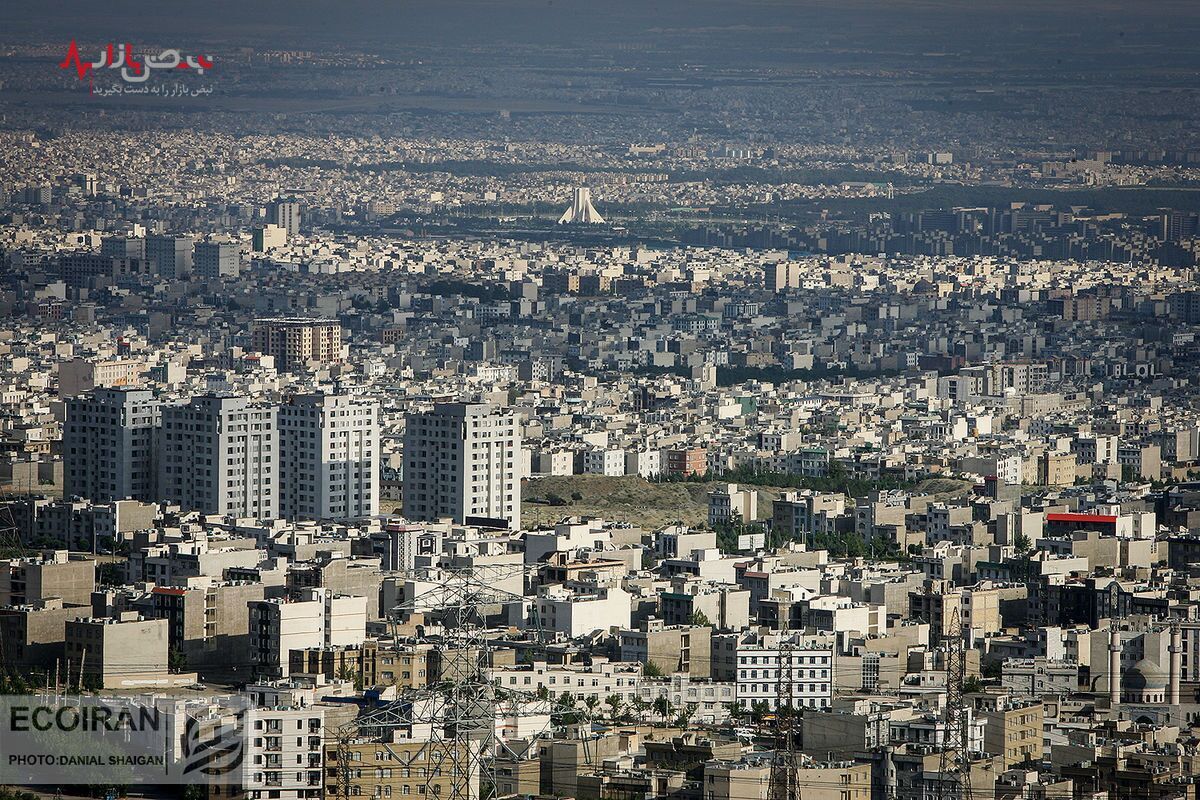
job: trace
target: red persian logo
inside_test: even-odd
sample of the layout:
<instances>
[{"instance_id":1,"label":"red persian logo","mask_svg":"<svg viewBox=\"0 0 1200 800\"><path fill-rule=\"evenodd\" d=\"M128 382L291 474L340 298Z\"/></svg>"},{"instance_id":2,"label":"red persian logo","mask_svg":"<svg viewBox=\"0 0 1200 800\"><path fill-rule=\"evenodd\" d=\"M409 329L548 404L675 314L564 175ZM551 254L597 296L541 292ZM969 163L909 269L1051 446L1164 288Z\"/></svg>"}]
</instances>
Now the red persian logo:
<instances>
[{"instance_id":1,"label":"red persian logo","mask_svg":"<svg viewBox=\"0 0 1200 800\"><path fill-rule=\"evenodd\" d=\"M85 61L81 55L76 40L72 39L62 62L58 64L60 69L74 69L80 80L101 75L100 70L119 70L119 76L126 84L136 84L146 82L153 72L181 69L190 70L202 76L213 67L213 58L208 54L184 55L177 49L167 49L156 55L144 55L139 58L135 55L133 45L128 43L114 44L110 43L100 51L99 58L94 61Z\"/></svg>"}]
</instances>

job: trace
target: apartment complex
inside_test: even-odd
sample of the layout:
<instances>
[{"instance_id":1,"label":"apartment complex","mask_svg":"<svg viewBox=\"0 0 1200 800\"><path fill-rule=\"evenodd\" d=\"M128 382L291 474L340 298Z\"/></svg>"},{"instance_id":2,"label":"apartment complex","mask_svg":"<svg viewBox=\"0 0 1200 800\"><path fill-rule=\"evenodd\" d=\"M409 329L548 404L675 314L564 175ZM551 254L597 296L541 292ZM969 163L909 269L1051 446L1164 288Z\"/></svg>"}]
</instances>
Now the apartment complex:
<instances>
[{"instance_id":1,"label":"apartment complex","mask_svg":"<svg viewBox=\"0 0 1200 800\"><path fill-rule=\"evenodd\" d=\"M428 741L401 741L392 742L352 741L342 747L328 745L326 749L326 786L331 797L338 797L341 786L340 776L344 769L348 772L349 797L394 798L410 797L445 798L458 797L463 789L468 790L463 799L477 797L479 790L478 758L464 745L432 744ZM468 775L460 776L457 771L464 768L472 769ZM343 756L351 762L347 766L339 763Z\"/></svg>"},{"instance_id":2,"label":"apartment complex","mask_svg":"<svg viewBox=\"0 0 1200 800\"><path fill-rule=\"evenodd\" d=\"M282 457L279 509L281 516L291 519L343 519L372 516L378 514L379 486L375 466L379 451L379 403L341 395L310 394L296 396L280 407L279 434Z\"/></svg>"},{"instance_id":3,"label":"apartment complex","mask_svg":"<svg viewBox=\"0 0 1200 800\"><path fill-rule=\"evenodd\" d=\"M517 415L505 409L481 403L439 403L431 412L408 415L404 440L405 516L413 520L433 520L448 517L459 523L472 519L504 520L514 530L520 526L520 461L521 439Z\"/></svg>"},{"instance_id":4,"label":"apartment complex","mask_svg":"<svg viewBox=\"0 0 1200 800\"><path fill-rule=\"evenodd\" d=\"M798 708L821 709L828 708L832 700L834 648L831 641L789 633L745 634L737 644L737 702L746 709L764 703L771 708L777 708L780 702L780 676L791 679L793 694L791 705Z\"/></svg>"},{"instance_id":5,"label":"apartment complex","mask_svg":"<svg viewBox=\"0 0 1200 800\"><path fill-rule=\"evenodd\" d=\"M121 612L116 618L84 618L66 621L64 651L70 669L77 675L83 675L83 683L103 688L116 688L159 683L166 680L168 672L168 624L166 620L150 620L140 617L136 611Z\"/></svg>"},{"instance_id":6,"label":"apartment complex","mask_svg":"<svg viewBox=\"0 0 1200 800\"><path fill-rule=\"evenodd\" d=\"M326 589L307 589L300 592L298 600L270 599L249 602L249 634L256 669L262 674L274 677L288 677L291 651L317 647L327 647L359 644L364 640L367 615L367 601L365 597L336 594Z\"/></svg>"},{"instance_id":7,"label":"apartment complex","mask_svg":"<svg viewBox=\"0 0 1200 800\"><path fill-rule=\"evenodd\" d=\"M378 514L379 403L343 395L307 394L295 396L282 406L251 401L244 397L197 396L184 405L162 405L149 389L101 389L66 402L63 442L64 489L67 497L76 496L99 502L130 498L148 502L174 502L188 510L264 518L282 516L294 519L357 519Z\"/></svg>"},{"instance_id":8,"label":"apartment complex","mask_svg":"<svg viewBox=\"0 0 1200 800\"><path fill-rule=\"evenodd\" d=\"M105 388L95 390L92 394L66 400L63 440L64 466L64 495L83 497L99 502L130 498L146 501L154 499L156 479L156 431L160 421L160 403L151 390L130 388Z\"/></svg>"},{"instance_id":9,"label":"apartment complex","mask_svg":"<svg viewBox=\"0 0 1200 800\"><path fill-rule=\"evenodd\" d=\"M250 709L246 716L245 750L241 764L241 784L231 796L264 800L300 800L323 797L322 765L325 719L325 709L316 705L293 705L279 700L279 705Z\"/></svg>"},{"instance_id":10,"label":"apartment complex","mask_svg":"<svg viewBox=\"0 0 1200 800\"><path fill-rule=\"evenodd\" d=\"M295 235L299 233L301 221L301 207L299 202L281 199L272 203L269 208L269 222L282 229L289 235Z\"/></svg>"},{"instance_id":11,"label":"apartment complex","mask_svg":"<svg viewBox=\"0 0 1200 800\"><path fill-rule=\"evenodd\" d=\"M288 370L304 366L310 362L335 363L342 361L342 331L340 323L336 320L295 318L256 319L251 328L252 347L256 352L274 357L277 370Z\"/></svg>"},{"instance_id":12,"label":"apartment complex","mask_svg":"<svg viewBox=\"0 0 1200 800\"><path fill-rule=\"evenodd\" d=\"M240 259L239 246L236 242L228 241L208 241L195 244L194 267L196 277L211 279L226 277L236 277L240 270Z\"/></svg>"},{"instance_id":13,"label":"apartment complex","mask_svg":"<svg viewBox=\"0 0 1200 800\"><path fill-rule=\"evenodd\" d=\"M78 555L72 557L66 550L47 551L38 557L13 559L0 561L0 606L17 606L40 603L52 598L59 598L64 604L84 605L89 604L96 585L96 563L92 558Z\"/></svg>"},{"instance_id":14,"label":"apartment complex","mask_svg":"<svg viewBox=\"0 0 1200 800\"><path fill-rule=\"evenodd\" d=\"M160 475L160 498L187 508L210 513L261 518L278 517L278 478L279 460L276 406L251 403L247 398L208 396L194 397L187 405L165 407L162 412Z\"/></svg>"},{"instance_id":15,"label":"apartment complex","mask_svg":"<svg viewBox=\"0 0 1200 800\"><path fill-rule=\"evenodd\" d=\"M207 666L219 663L235 663L245 651L249 641L247 605L264 598L264 584L240 581L226 582L210 582L205 579L193 579L194 586L156 586L151 590L152 616L168 621L168 639L171 649L187 657L189 661Z\"/></svg>"},{"instance_id":16,"label":"apartment complex","mask_svg":"<svg viewBox=\"0 0 1200 800\"><path fill-rule=\"evenodd\" d=\"M193 237L188 235L152 235L145 238L145 255L148 260L152 261L159 277L171 279L184 279L191 274L193 266Z\"/></svg>"}]
</instances>

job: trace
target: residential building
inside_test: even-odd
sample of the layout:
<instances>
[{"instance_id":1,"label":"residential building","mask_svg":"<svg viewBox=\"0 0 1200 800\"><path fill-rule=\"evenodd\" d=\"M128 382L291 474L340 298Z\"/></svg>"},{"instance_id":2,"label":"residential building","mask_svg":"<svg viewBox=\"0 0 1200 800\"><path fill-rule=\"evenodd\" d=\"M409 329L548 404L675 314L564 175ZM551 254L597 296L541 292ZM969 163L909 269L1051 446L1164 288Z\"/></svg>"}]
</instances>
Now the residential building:
<instances>
[{"instance_id":1,"label":"residential building","mask_svg":"<svg viewBox=\"0 0 1200 800\"><path fill-rule=\"evenodd\" d=\"M255 667L260 674L276 677L288 677L292 650L359 644L364 640L367 617L367 602L366 597L339 595L325 589L304 589L295 600L267 599L249 603L249 632Z\"/></svg>"},{"instance_id":2,"label":"residential building","mask_svg":"<svg viewBox=\"0 0 1200 800\"><path fill-rule=\"evenodd\" d=\"M125 499L156 500L157 466L157 434L160 421L160 402L151 390L130 388L100 388L84 396L68 399L65 404L65 420L63 428L64 496L85 498L98 502Z\"/></svg>"},{"instance_id":3,"label":"residential building","mask_svg":"<svg viewBox=\"0 0 1200 800\"><path fill-rule=\"evenodd\" d=\"M238 276L241 267L240 262L240 249L237 242L213 240L196 243L194 258L195 275L200 278L214 279Z\"/></svg>"},{"instance_id":4,"label":"residential building","mask_svg":"<svg viewBox=\"0 0 1200 800\"><path fill-rule=\"evenodd\" d=\"M301 222L301 207L299 202L293 200L279 199L270 205L268 211L268 219L270 223L282 229L290 236L299 234Z\"/></svg>"},{"instance_id":5,"label":"residential building","mask_svg":"<svg viewBox=\"0 0 1200 800\"><path fill-rule=\"evenodd\" d=\"M514 530L520 527L521 511L519 456L521 451L521 436L516 415L506 409L479 403L437 404L432 411L407 416L404 442L404 515L412 520L435 520L447 517L460 524L474 519L502 521Z\"/></svg>"},{"instance_id":6,"label":"residential building","mask_svg":"<svg viewBox=\"0 0 1200 800\"><path fill-rule=\"evenodd\" d=\"M248 398L207 395L193 398L186 405L163 406L159 456L159 498L201 512L267 519L277 517L279 506L278 477L280 468L276 406L251 402Z\"/></svg>"},{"instance_id":7,"label":"residential building","mask_svg":"<svg viewBox=\"0 0 1200 800\"><path fill-rule=\"evenodd\" d=\"M189 235L151 235L146 237L145 246L145 257L153 263L157 273L161 278L183 280L191 274L193 267L193 237Z\"/></svg>"},{"instance_id":8,"label":"residential building","mask_svg":"<svg viewBox=\"0 0 1200 800\"><path fill-rule=\"evenodd\" d=\"M737 643L737 702L746 710L764 702L768 708L778 708L781 679L791 679L793 705L798 708L822 709L829 708L833 695L834 650L831 639L823 637L807 637L799 633L782 632L761 634L751 633L744 634Z\"/></svg>"},{"instance_id":9,"label":"residential building","mask_svg":"<svg viewBox=\"0 0 1200 800\"><path fill-rule=\"evenodd\" d=\"M251 348L257 352L273 357L277 369L286 371L304 367L311 363L326 364L339 363L344 360L341 325L337 320L297 318L272 318L255 320L251 327Z\"/></svg>"},{"instance_id":10,"label":"residential building","mask_svg":"<svg viewBox=\"0 0 1200 800\"><path fill-rule=\"evenodd\" d=\"M378 403L372 400L361 400L346 395L306 394L292 397L280 407L278 419L279 449L281 458L279 512L284 518L342 520L376 516L379 509L379 489L378 462L379 454Z\"/></svg>"},{"instance_id":11,"label":"residential building","mask_svg":"<svg viewBox=\"0 0 1200 800\"><path fill-rule=\"evenodd\" d=\"M83 618L66 621L64 650L67 663L76 675L82 675L82 685L106 689L164 685L169 686L173 682L168 672L168 621L142 618L136 611L125 611L112 618ZM194 672L191 677L176 677L177 682L195 682Z\"/></svg>"},{"instance_id":12,"label":"residential building","mask_svg":"<svg viewBox=\"0 0 1200 800\"><path fill-rule=\"evenodd\" d=\"M66 550L44 552L34 557L0 560L0 606L19 606L38 603L54 598L60 599L64 604L81 605L89 604L96 585L96 563L93 558L80 555L71 556Z\"/></svg>"},{"instance_id":13,"label":"residential building","mask_svg":"<svg viewBox=\"0 0 1200 800\"><path fill-rule=\"evenodd\" d=\"M284 703L247 709L245 717L245 743L241 764L241 781L232 796L277 800L302 800L325 797L324 764L326 737L324 708L318 705ZM253 693L256 687L250 686L247 691Z\"/></svg>"},{"instance_id":14,"label":"residential building","mask_svg":"<svg viewBox=\"0 0 1200 800\"><path fill-rule=\"evenodd\" d=\"M739 489L738 485L730 483L716 489L708 493L708 520L710 528L734 524L750 523L758 516L757 491L752 487Z\"/></svg>"}]
</instances>

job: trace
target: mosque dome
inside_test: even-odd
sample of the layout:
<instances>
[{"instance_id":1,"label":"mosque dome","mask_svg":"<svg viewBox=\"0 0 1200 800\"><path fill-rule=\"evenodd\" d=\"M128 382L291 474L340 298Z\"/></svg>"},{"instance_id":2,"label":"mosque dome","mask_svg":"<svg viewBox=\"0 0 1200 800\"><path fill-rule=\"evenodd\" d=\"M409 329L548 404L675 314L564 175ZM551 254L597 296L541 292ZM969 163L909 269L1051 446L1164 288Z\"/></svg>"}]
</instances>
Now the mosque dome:
<instances>
[{"instance_id":1,"label":"mosque dome","mask_svg":"<svg viewBox=\"0 0 1200 800\"><path fill-rule=\"evenodd\" d=\"M1136 663L1124 678L1124 686L1131 691L1154 691L1167 689L1168 683L1168 674L1159 664L1148 659L1142 659Z\"/></svg>"}]
</instances>

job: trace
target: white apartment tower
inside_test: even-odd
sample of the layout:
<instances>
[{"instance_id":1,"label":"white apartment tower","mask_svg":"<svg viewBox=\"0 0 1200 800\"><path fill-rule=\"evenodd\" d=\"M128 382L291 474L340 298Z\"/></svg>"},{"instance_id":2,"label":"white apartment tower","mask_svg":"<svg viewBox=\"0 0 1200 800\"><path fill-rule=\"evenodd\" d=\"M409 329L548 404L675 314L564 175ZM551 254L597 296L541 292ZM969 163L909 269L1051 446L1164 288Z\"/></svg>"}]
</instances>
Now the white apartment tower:
<instances>
[{"instance_id":1,"label":"white apartment tower","mask_svg":"<svg viewBox=\"0 0 1200 800\"><path fill-rule=\"evenodd\" d=\"M156 272L160 277L172 279L184 279L192 272L193 262L194 238L188 235L154 235L145 238L145 257L154 263Z\"/></svg>"},{"instance_id":2,"label":"white apartment tower","mask_svg":"<svg viewBox=\"0 0 1200 800\"><path fill-rule=\"evenodd\" d=\"M160 438L159 495L162 500L178 503L184 508L205 513L250 517L264 519L278 516L278 490L279 456L276 406L252 403L245 397L222 397L209 395L192 398L186 405L164 407L162 414L162 430Z\"/></svg>"},{"instance_id":3,"label":"white apartment tower","mask_svg":"<svg viewBox=\"0 0 1200 800\"><path fill-rule=\"evenodd\" d=\"M299 201L278 199L269 206L268 213L268 222L285 230L288 235L298 235L301 221L301 209Z\"/></svg>"},{"instance_id":4,"label":"white apartment tower","mask_svg":"<svg viewBox=\"0 0 1200 800\"><path fill-rule=\"evenodd\" d=\"M209 279L216 279L226 277L236 277L240 270L240 250L237 242L213 240L196 243L193 261L194 271L197 277Z\"/></svg>"},{"instance_id":5,"label":"white apartment tower","mask_svg":"<svg viewBox=\"0 0 1200 800\"><path fill-rule=\"evenodd\" d=\"M160 403L151 390L131 388L100 388L89 394L66 401L63 441L64 475L64 497L78 496L100 502L124 499L155 500L156 459L155 455L156 431L160 416Z\"/></svg>"},{"instance_id":6,"label":"white apartment tower","mask_svg":"<svg viewBox=\"0 0 1200 800\"><path fill-rule=\"evenodd\" d=\"M343 395L307 394L296 396L279 408L279 430L281 458L280 515L290 519L319 519L344 520L378 515L379 485L377 471L379 448L379 408L377 402Z\"/></svg>"},{"instance_id":7,"label":"white apartment tower","mask_svg":"<svg viewBox=\"0 0 1200 800\"><path fill-rule=\"evenodd\" d=\"M513 530L520 527L520 466L521 440L517 415L505 409L481 403L437 404L431 412L408 415L404 443L403 505L405 516L412 520L435 520L448 517L460 524L469 518L504 519Z\"/></svg>"},{"instance_id":8,"label":"white apartment tower","mask_svg":"<svg viewBox=\"0 0 1200 800\"><path fill-rule=\"evenodd\" d=\"M240 769L241 785L231 788L227 795L220 794L221 786L211 793L213 797L236 797L248 800L317 800L324 796L323 764L325 709L319 705L306 704L293 705L280 698L271 698L277 702L269 706L248 709L244 719L244 747Z\"/></svg>"}]
</instances>

